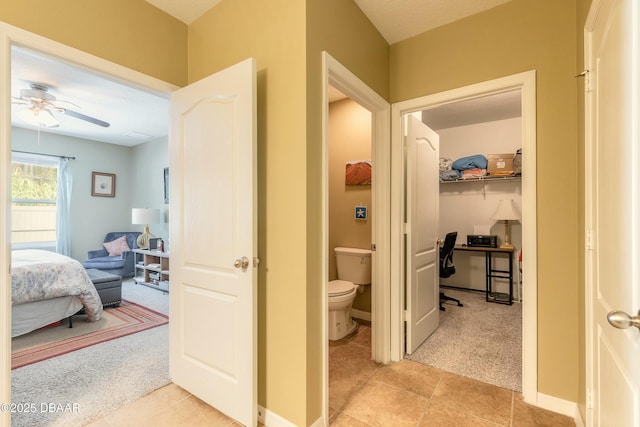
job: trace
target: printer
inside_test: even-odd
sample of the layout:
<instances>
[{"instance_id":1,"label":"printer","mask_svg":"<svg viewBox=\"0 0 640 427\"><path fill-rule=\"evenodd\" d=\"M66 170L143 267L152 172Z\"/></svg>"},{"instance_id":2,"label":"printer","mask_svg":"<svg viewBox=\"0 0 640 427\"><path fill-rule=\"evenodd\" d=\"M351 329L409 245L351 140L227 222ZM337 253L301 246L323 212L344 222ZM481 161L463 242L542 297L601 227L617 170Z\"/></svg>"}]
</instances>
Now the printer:
<instances>
[{"instance_id":1,"label":"printer","mask_svg":"<svg viewBox=\"0 0 640 427\"><path fill-rule=\"evenodd\" d=\"M467 247L478 247L497 248L497 235L467 235Z\"/></svg>"}]
</instances>

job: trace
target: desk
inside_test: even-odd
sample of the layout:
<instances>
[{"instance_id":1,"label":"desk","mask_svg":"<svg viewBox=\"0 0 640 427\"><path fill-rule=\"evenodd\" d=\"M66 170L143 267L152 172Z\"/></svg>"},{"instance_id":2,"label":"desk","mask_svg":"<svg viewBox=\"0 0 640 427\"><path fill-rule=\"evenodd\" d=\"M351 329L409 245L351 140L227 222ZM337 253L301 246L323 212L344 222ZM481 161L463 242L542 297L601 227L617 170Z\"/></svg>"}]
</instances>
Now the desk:
<instances>
[{"instance_id":1,"label":"desk","mask_svg":"<svg viewBox=\"0 0 640 427\"><path fill-rule=\"evenodd\" d=\"M513 254L516 248L500 248L478 247L472 247L459 245L455 245L455 250L458 251L483 252L485 255L485 263L486 285L485 293L486 301L489 302L512 305L513 295ZM501 298L499 294L494 294L492 290L493 278L503 278L509 280L509 291L508 300ZM498 270L493 268L492 257L493 253L501 253L508 254L509 262L509 270Z\"/></svg>"}]
</instances>

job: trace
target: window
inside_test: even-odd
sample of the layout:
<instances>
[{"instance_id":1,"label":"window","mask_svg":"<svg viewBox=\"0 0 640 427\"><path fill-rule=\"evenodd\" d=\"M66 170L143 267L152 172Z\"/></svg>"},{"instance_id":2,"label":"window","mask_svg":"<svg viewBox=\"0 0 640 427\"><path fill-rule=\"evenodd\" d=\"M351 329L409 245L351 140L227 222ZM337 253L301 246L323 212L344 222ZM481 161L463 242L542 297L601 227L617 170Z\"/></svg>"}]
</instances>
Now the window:
<instances>
[{"instance_id":1,"label":"window","mask_svg":"<svg viewBox=\"0 0 640 427\"><path fill-rule=\"evenodd\" d=\"M38 247L55 245L56 239L56 227L58 180L58 160L50 157L14 152L12 156L11 175L12 183L12 209L11 213L12 231L11 239L15 247Z\"/></svg>"}]
</instances>

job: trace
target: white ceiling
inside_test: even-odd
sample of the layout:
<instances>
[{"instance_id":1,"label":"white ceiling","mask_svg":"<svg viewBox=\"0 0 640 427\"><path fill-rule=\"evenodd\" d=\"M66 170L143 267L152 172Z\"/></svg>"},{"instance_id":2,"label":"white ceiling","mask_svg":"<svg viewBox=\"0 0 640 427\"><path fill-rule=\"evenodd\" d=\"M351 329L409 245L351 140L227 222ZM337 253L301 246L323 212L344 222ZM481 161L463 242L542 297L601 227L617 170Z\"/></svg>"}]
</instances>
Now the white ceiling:
<instances>
[{"instance_id":1,"label":"white ceiling","mask_svg":"<svg viewBox=\"0 0 640 427\"><path fill-rule=\"evenodd\" d=\"M500 5L512 0L354 0L355 2L383 36L388 43L392 44L432 29ZM145 0L149 3L182 21L189 24L222 0Z\"/></svg>"},{"instance_id":2,"label":"white ceiling","mask_svg":"<svg viewBox=\"0 0 640 427\"><path fill-rule=\"evenodd\" d=\"M356 3L383 36L388 43L392 44L419 34L506 3L512 0L355 0Z\"/></svg>"},{"instance_id":3,"label":"white ceiling","mask_svg":"<svg viewBox=\"0 0 640 427\"><path fill-rule=\"evenodd\" d=\"M102 76L21 48L13 47L12 55L11 95L18 98L21 89L28 89L30 84L34 83L47 86L50 94L61 100L68 101L80 107L77 112L111 123L110 127L105 128L71 117L56 113L56 118L60 123L59 127L45 129L50 132L110 143L132 146L165 136L168 132L168 100L122 84ZM354 0L390 44L504 3L511 0ZM217 4L221 0L145 0L188 24ZM12 104L12 122L14 126L34 129L34 127L19 121L14 114L25 105ZM77 109L67 104L61 104L72 110Z\"/></svg>"},{"instance_id":4,"label":"white ceiling","mask_svg":"<svg viewBox=\"0 0 640 427\"><path fill-rule=\"evenodd\" d=\"M513 91L496 94L472 99L443 105L423 111L422 116L422 121L434 130L444 129L467 125L521 117L521 90L513 90Z\"/></svg>"},{"instance_id":5,"label":"white ceiling","mask_svg":"<svg viewBox=\"0 0 640 427\"><path fill-rule=\"evenodd\" d=\"M168 135L168 100L123 84L69 64L14 46L12 52L11 93L12 97L19 97L22 89L29 89L30 84L34 83L48 87L48 93L56 97L56 103L65 108L108 122L110 126L106 128L56 112L53 114L61 126L54 128L41 128L42 131L128 146L135 145ZM14 113L28 107L24 105L12 103L12 122L14 126L30 129L37 128L19 120ZM80 107L79 109L69 103L60 101L67 101Z\"/></svg>"}]
</instances>

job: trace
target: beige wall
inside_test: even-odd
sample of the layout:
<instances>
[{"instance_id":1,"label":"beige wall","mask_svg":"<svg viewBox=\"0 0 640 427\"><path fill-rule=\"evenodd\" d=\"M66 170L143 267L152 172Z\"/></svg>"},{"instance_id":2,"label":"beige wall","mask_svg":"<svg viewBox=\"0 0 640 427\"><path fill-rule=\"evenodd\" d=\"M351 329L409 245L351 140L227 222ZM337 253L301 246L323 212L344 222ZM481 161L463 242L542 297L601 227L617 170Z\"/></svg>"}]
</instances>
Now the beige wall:
<instances>
[{"instance_id":1,"label":"beige wall","mask_svg":"<svg viewBox=\"0 0 640 427\"><path fill-rule=\"evenodd\" d=\"M330 104L329 111L329 250L327 255L329 260L329 280L337 279L336 260L333 248L340 247L370 248L372 233L371 225L372 221L371 185L345 185L345 170L346 162L350 161L371 160L371 113L355 102L349 99L344 99ZM371 293L369 287L365 287L362 293L357 294L353 307L371 313ZM355 220L354 210L356 206L368 206L368 220Z\"/></svg>"},{"instance_id":2,"label":"beige wall","mask_svg":"<svg viewBox=\"0 0 640 427\"><path fill-rule=\"evenodd\" d=\"M514 0L499 7L423 34L391 46L391 99L396 102L533 69L537 70L537 154L538 295L538 389L540 393L572 401L578 401L579 320L578 313L580 283L578 271L579 267L578 190L577 155L578 149L576 83L576 0Z\"/></svg>"},{"instance_id":3,"label":"beige wall","mask_svg":"<svg viewBox=\"0 0 640 427\"><path fill-rule=\"evenodd\" d=\"M1 0L0 5L0 21L10 24L146 74L181 87L186 84L187 58L187 25L170 16L142 0L75 0L53 1L33 0Z\"/></svg>"},{"instance_id":4,"label":"beige wall","mask_svg":"<svg viewBox=\"0 0 640 427\"><path fill-rule=\"evenodd\" d=\"M313 392L308 395L308 425L314 422L322 412L322 378L316 378L322 371L321 331L322 323L321 301L325 297L322 293L322 240L323 234L321 213L322 209L322 111L322 51L326 51L384 98L388 98L389 60L389 46L353 1L337 0L306 0L307 8L306 58L307 66L306 82L307 100L306 106L307 122L306 136L307 156L307 215L308 227L306 231L308 238L306 250L308 263L307 267L307 315L309 335L307 380L314 383Z\"/></svg>"},{"instance_id":5,"label":"beige wall","mask_svg":"<svg viewBox=\"0 0 640 427\"><path fill-rule=\"evenodd\" d=\"M3 0L0 4L0 20L180 86L253 55L258 64L259 204L260 278L259 313L259 403L297 425L309 425L321 415L322 366L321 317L321 166L322 104L321 51L326 50L384 98L400 101L531 69L537 69L538 99L538 131L539 339L539 392L564 399L583 402L584 380L584 354L581 345L584 293L580 268L579 194L578 173L579 144L576 75L583 21L590 0L515 0L492 10L431 31L390 47L353 2L343 0L226 0L188 27L179 22L141 0L66 0L62 3L31 0Z\"/></svg>"}]
</instances>

